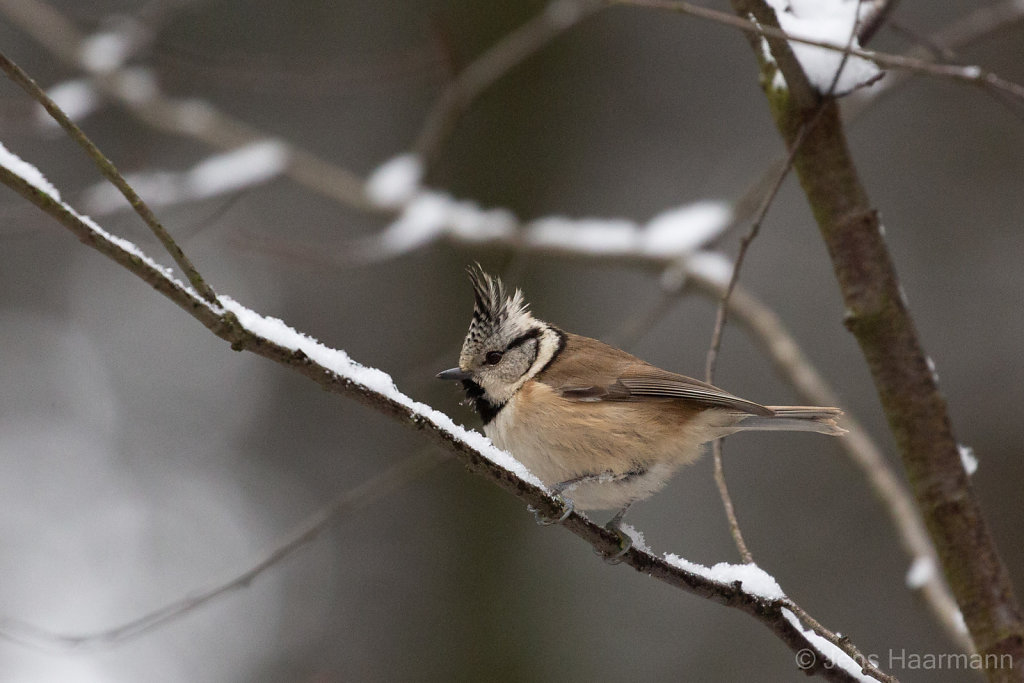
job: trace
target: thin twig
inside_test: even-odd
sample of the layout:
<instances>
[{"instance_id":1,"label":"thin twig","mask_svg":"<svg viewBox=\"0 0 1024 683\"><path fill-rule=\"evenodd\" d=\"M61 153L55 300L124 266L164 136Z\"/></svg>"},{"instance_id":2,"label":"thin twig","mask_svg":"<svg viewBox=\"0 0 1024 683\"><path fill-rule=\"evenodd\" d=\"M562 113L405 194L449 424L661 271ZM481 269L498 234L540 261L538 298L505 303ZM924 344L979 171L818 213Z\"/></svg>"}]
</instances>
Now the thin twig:
<instances>
[{"instance_id":1,"label":"thin twig","mask_svg":"<svg viewBox=\"0 0 1024 683\"><path fill-rule=\"evenodd\" d=\"M717 358L720 348L728 313L728 301L739 280L740 272L749 247L759 233L764 220L784 181L792 169L794 160L807 134L816 124L824 110L824 106L819 106L814 116L798 130L793 143L788 151L786 159L775 180L766 194L748 232L741 240L739 249L726 290L719 305L710 346L707 356L705 373L707 382L712 383ZM845 51L825 97L832 97L850 53ZM847 48L851 46L856 36L856 21L848 41Z\"/></svg>"},{"instance_id":2,"label":"thin twig","mask_svg":"<svg viewBox=\"0 0 1024 683\"><path fill-rule=\"evenodd\" d=\"M877 32L888 20L895 8L899 4L899 0L870 0L871 8L867 13L857 30L857 40L862 45L866 45L874 36Z\"/></svg>"},{"instance_id":3,"label":"thin twig","mask_svg":"<svg viewBox=\"0 0 1024 683\"><path fill-rule=\"evenodd\" d=\"M104 95L117 102L142 121L158 130L199 140L215 149L228 150L273 138L273 136L225 113L209 103L173 98L161 92L155 82L148 83L145 97L125 86L129 70L118 69L108 73L91 75L90 82ZM278 141L287 152L287 162L283 174L311 191L345 205L367 212L378 212L382 210L367 199L363 190L364 180L355 173L288 142ZM68 65L79 68L79 52L85 38L75 24L44 0L0 0L0 8L9 19Z\"/></svg>"},{"instance_id":4,"label":"thin twig","mask_svg":"<svg viewBox=\"0 0 1024 683\"><path fill-rule=\"evenodd\" d=\"M769 209L789 172L792 168L793 160L805 136L805 130L801 130L771 190L765 197L747 235L742 238L739 251L731 273L730 280L719 304L711 343L707 356L706 381L712 384L716 359L720 349L729 307L728 302L738 282L743 262L750 246L758 234ZM743 537L725 477L722 450L722 439L712 443L715 483L720 495L734 542L741 557L745 563L752 563L753 559ZM850 54L844 52L825 97L831 97L834 92ZM846 47L851 47L856 37L856 23L855 21ZM807 128L813 127L817 121L817 116L807 124ZM858 0L858 13L861 1ZM819 106L819 115L823 108Z\"/></svg>"},{"instance_id":5,"label":"thin twig","mask_svg":"<svg viewBox=\"0 0 1024 683\"><path fill-rule=\"evenodd\" d=\"M713 471L714 480L725 512L731 536L743 563L750 564L754 562L751 552L745 542L736 514L733 502L726 482L722 453L722 439L713 442L711 446L714 466Z\"/></svg>"},{"instance_id":6,"label":"thin twig","mask_svg":"<svg viewBox=\"0 0 1024 683\"><path fill-rule=\"evenodd\" d=\"M868 432L848 410L843 418L843 427L849 432L836 442L851 461L861 469L869 485L884 506L899 540L911 561L923 558L939 565L936 554L912 495ZM809 405L836 405L840 401L835 391L818 371L780 319L770 308L741 286L737 286L728 300L730 318L745 329L752 340L760 346L773 362L779 374L792 385L803 402ZM959 609L940 573L935 571L921 587L921 594L952 641L958 644L963 651L970 652L972 647L964 632ZM695 272L688 275L688 284L712 297L721 298L725 292L725 284Z\"/></svg>"},{"instance_id":7,"label":"thin twig","mask_svg":"<svg viewBox=\"0 0 1024 683\"><path fill-rule=\"evenodd\" d=\"M486 89L516 66L586 18L605 6L599 0L552 0L536 15L506 35L473 61L446 87L427 116L420 132L411 149L428 164L432 161L462 114Z\"/></svg>"},{"instance_id":8,"label":"thin twig","mask_svg":"<svg viewBox=\"0 0 1024 683\"><path fill-rule=\"evenodd\" d=\"M954 58L956 50L966 47L1008 26L1021 21L1024 16L1024 3L1017 0L1005 0L992 5L978 8L938 31L919 40L923 44L907 52L906 56L926 61L935 61L938 55L947 60ZM851 123L866 110L915 76L915 72L898 71L889 74L871 88L860 90L847 100L844 107L844 115ZM1019 117L1024 116L1021 112L1021 101L998 90L987 90L997 101Z\"/></svg>"},{"instance_id":9,"label":"thin twig","mask_svg":"<svg viewBox=\"0 0 1024 683\"><path fill-rule=\"evenodd\" d=\"M150 208L120 174L115 166L80 129L27 74L4 54L0 52L0 67L9 78L43 106L50 115L68 134L77 143L81 146L100 171L123 195L135 211L144 221L174 260L195 289L206 300L213 303L216 299L216 294L154 214Z\"/></svg>"},{"instance_id":10,"label":"thin twig","mask_svg":"<svg viewBox=\"0 0 1024 683\"><path fill-rule=\"evenodd\" d=\"M385 469L361 484L343 492L297 525L293 529L271 546L272 550L244 571L224 581L185 596L166 605L115 627L88 633L56 633L17 619L8 618L0 620L0 638L27 645L82 649L113 646L138 637L163 626L226 594L247 587L258 577L315 539L331 524L343 516L364 508L425 473L446 459L432 448L423 452L409 456Z\"/></svg>"},{"instance_id":11,"label":"thin twig","mask_svg":"<svg viewBox=\"0 0 1024 683\"><path fill-rule=\"evenodd\" d=\"M802 132L779 174L771 190L765 198L748 232L741 240L740 247L730 278L729 283L719 302L712 338L706 359L705 380L709 383L713 383L715 365L720 348L728 313L728 302L738 282L741 268L750 245L757 236L767 212L792 166L793 158L802 138ZM752 557L743 537L724 475L721 440L712 443L712 455L714 463L714 479L722 501L731 534L738 551L744 562L753 562Z\"/></svg>"},{"instance_id":12,"label":"thin twig","mask_svg":"<svg viewBox=\"0 0 1024 683\"><path fill-rule=\"evenodd\" d=\"M706 381L712 383L715 364L720 348L729 306L729 301L738 283L743 262L750 246L757 236L769 209L793 166L794 159L809 131L813 129L824 111L824 105L819 105L817 112L797 133L786 160L771 190L766 196L747 234L741 240L740 248L728 283L719 305L711 343L708 353L706 371ZM753 559L743 537L725 479L720 439L713 443L714 477L727 517L731 533L738 550L745 563L752 563ZM806 625L844 651L856 662L861 664L864 672L881 681L891 682L895 680L870 666L868 661L853 644L822 627L819 623L794 604L793 611ZM830 98L834 92L850 54L845 52L834 75L825 97ZM847 49L851 47L856 37L856 21L848 40ZM858 12L862 0L858 0ZM791 80L793 74L786 74Z\"/></svg>"}]
</instances>

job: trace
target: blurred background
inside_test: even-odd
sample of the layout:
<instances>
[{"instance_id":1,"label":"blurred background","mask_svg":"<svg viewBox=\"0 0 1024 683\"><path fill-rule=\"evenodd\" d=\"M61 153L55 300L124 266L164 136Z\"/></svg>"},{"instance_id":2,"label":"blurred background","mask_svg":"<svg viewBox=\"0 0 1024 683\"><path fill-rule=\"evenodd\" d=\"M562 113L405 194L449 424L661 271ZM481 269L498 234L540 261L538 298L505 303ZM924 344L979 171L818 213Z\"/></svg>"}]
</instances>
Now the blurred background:
<instances>
[{"instance_id":1,"label":"blurred background","mask_svg":"<svg viewBox=\"0 0 1024 683\"><path fill-rule=\"evenodd\" d=\"M429 447L421 436L253 355L236 353L143 283L87 247L11 191L0 194L0 616L70 635L106 629L241 572L264 556L288 530L336 496ZM538 527L519 501L449 461L330 525L324 535L249 584L154 631L109 647L75 650L0 642L0 679L5 681L678 680L802 680L789 650L753 619L604 562L564 529ZM550 215L647 220L669 208L705 199L736 203L782 152L745 38L733 30L676 14L620 6L581 20L485 90L442 142L424 184L528 220ZM163 94L208 106L362 176L412 145L445 84L497 41L544 9L544 2L251 0L172 1L50 0L68 25L40 19L38 4L2 0L1 49L47 88L85 74L53 45L75 45L70 26L87 35L142 26L129 66L146 66ZM886 233L921 335L938 371L960 441L973 447L981 464L973 480L1019 594L1023 593L1021 339L1024 334L1024 122L1021 109L963 84L918 76L872 104L849 126L849 142ZM391 374L401 390L476 428L478 420L434 374L455 364L473 305L463 266L475 260L524 289L537 316L579 333L613 340L662 298L657 267L440 241L392 258L364 259L353 246L386 228L392 216L347 205L282 176L239 191L162 207L159 215L214 288ZM741 435L725 443L726 469L738 515L754 557L798 603L904 680L962 681L964 671L918 671L889 667L888 652L947 653L956 649L904 581L910 562L870 487L833 441L811 435ZM842 304L823 245L795 180L786 183L746 261L741 282L774 309L897 468L898 462L858 347L842 325ZM706 564L737 559L706 457L629 515L654 548ZM217 151L195 138L159 130L126 105L100 101L80 125L124 172L187 171ZM46 124L18 87L0 82L1 142L44 172L73 206L86 202L100 175L73 142ZM702 376L716 303L695 294L677 299L627 350L667 369ZM739 395L775 405L798 400L742 329L728 327L715 383ZM900 3L893 17L904 30L883 29L870 46L898 53L967 15L976 2ZM958 51L958 58L1024 83L1024 22L1010 22ZM169 262L137 217L124 211L95 216L105 227ZM716 247L733 256L745 225L722 238Z\"/></svg>"}]
</instances>

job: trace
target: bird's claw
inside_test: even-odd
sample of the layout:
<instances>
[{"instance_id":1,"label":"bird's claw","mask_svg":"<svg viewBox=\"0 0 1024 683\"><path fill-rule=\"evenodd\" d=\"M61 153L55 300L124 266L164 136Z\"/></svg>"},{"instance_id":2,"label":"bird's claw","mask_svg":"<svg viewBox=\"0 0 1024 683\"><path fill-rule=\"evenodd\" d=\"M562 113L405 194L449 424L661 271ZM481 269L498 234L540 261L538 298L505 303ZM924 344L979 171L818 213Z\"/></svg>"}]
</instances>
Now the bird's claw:
<instances>
[{"instance_id":1,"label":"bird's claw","mask_svg":"<svg viewBox=\"0 0 1024 683\"><path fill-rule=\"evenodd\" d=\"M528 510L533 514L538 525L543 526L559 525L565 522L574 511L574 504L572 500L556 493L554 498L562 504L563 511L560 517L556 518L550 518L542 515L540 511L532 506L528 506Z\"/></svg>"},{"instance_id":2,"label":"bird's claw","mask_svg":"<svg viewBox=\"0 0 1024 683\"><path fill-rule=\"evenodd\" d=\"M633 539L621 529L616 518L604 526L606 529L613 532L619 537L619 549L614 555L606 555L594 548L595 554L599 555L607 563L611 565L618 565L633 546Z\"/></svg>"}]
</instances>

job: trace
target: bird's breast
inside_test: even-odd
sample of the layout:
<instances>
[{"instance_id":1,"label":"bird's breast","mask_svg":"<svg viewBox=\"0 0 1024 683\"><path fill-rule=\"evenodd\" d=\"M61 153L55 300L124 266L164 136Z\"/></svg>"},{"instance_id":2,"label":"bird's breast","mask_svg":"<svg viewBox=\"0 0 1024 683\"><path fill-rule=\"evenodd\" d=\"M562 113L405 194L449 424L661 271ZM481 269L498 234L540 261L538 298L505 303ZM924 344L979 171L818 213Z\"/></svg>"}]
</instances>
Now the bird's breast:
<instances>
[{"instance_id":1,"label":"bird's breast","mask_svg":"<svg viewBox=\"0 0 1024 683\"><path fill-rule=\"evenodd\" d=\"M634 498L645 497L659 488L675 470L697 458L708 431L705 419L698 413L673 411L670 404L601 401L587 402L567 400L544 383L533 381L526 383L484 427L485 433L495 445L509 452L547 485L551 486L583 476L609 474L611 481L580 488L567 494L582 509L616 507Z\"/></svg>"}]
</instances>

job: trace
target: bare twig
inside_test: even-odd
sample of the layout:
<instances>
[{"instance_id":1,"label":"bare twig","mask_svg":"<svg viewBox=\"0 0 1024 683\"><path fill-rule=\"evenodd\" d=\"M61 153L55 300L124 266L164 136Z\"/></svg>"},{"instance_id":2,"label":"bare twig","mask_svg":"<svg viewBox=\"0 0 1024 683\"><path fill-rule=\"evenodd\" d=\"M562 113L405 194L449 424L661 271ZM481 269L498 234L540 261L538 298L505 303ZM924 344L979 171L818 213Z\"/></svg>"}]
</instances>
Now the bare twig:
<instances>
[{"instance_id":1,"label":"bare twig","mask_svg":"<svg viewBox=\"0 0 1024 683\"><path fill-rule=\"evenodd\" d=\"M720 439L713 442L711 446L713 461L713 477L725 512L730 533L739 554L743 562L749 564L754 562L751 552L745 542L736 514L735 509L727 484L725 476L722 452L722 443Z\"/></svg>"},{"instance_id":2,"label":"bare twig","mask_svg":"<svg viewBox=\"0 0 1024 683\"><path fill-rule=\"evenodd\" d=\"M210 103L172 98L161 92L151 78L142 97L137 89L129 88L133 73L127 69L116 69L110 72L91 75L91 83L106 96L117 102L144 122L158 130L199 140L216 149L227 150L266 140L272 136L219 110ZM363 192L363 179L353 172L285 141L279 141L287 152L288 162L283 174L306 188L347 206L370 212L378 212L380 208L368 201ZM0 0L0 8L9 19L68 65L78 67L80 50L85 38L75 25L44 0Z\"/></svg>"},{"instance_id":3,"label":"bare twig","mask_svg":"<svg viewBox=\"0 0 1024 683\"><path fill-rule=\"evenodd\" d=\"M465 110L493 83L556 38L603 7L601 0L552 0L536 15L506 35L466 67L444 90L425 119L422 129L412 147L412 151L429 164L437 154L441 145Z\"/></svg>"},{"instance_id":4,"label":"bare twig","mask_svg":"<svg viewBox=\"0 0 1024 683\"><path fill-rule=\"evenodd\" d=\"M738 282L741 268L750 245L757 236L768 210L792 167L793 158L806 133L805 129L801 130L776 178L769 191L764 197L760 208L752 223L748 232L741 240L740 247L732 271L728 286L723 294L717 311L712 338L706 360L705 376L708 382L712 381L728 313L728 302Z\"/></svg>"},{"instance_id":5,"label":"bare twig","mask_svg":"<svg viewBox=\"0 0 1024 683\"><path fill-rule=\"evenodd\" d=\"M719 304L711 342L706 360L705 381L712 382L718 353L720 348L728 311L728 301L739 280L740 272L748 249L759 233L764 220L785 179L792 169L794 159L810 129L814 127L822 114L824 107L819 105L814 116L798 130L791 144L785 161L765 196L747 234L742 238L728 285ZM834 92L850 53L846 52L837 68L828 91L829 96ZM848 49L856 36L856 25L847 45ZM802 70L798 63L794 68ZM791 76L787 73L787 79Z\"/></svg>"},{"instance_id":6,"label":"bare twig","mask_svg":"<svg viewBox=\"0 0 1024 683\"><path fill-rule=\"evenodd\" d=\"M849 432L836 442L847 456L862 470L867 481L884 506L901 544L912 561L922 558L939 565L935 551L911 494L867 431L848 410L842 424ZM802 401L810 405L836 405L840 402L837 394L817 370L776 314L742 286L736 286L728 300L729 314L771 358L777 370L796 390ZM945 629L948 637L965 651L970 651L972 647L964 632L959 609L940 573L934 572L921 587L923 597ZM694 271L688 277L689 284L716 298L725 296L725 284Z\"/></svg>"},{"instance_id":7,"label":"bare twig","mask_svg":"<svg viewBox=\"0 0 1024 683\"><path fill-rule=\"evenodd\" d=\"M445 459L433 449L407 457L375 475L365 482L342 493L298 524L287 534L271 546L272 550L244 571L211 587L196 591L155 610L117 626L99 631L86 633L56 633L23 621L10 618L0 619L0 638L28 645L79 649L113 646L135 638L161 627L228 593L247 587L258 577L318 537L329 525L345 515L363 508L418 477Z\"/></svg>"},{"instance_id":8,"label":"bare twig","mask_svg":"<svg viewBox=\"0 0 1024 683\"><path fill-rule=\"evenodd\" d=\"M162 244L199 294L210 303L216 300L216 294L206 282L178 244L173 239L149 207L125 180L115 166L32 79L4 54L0 53L0 67L8 77L42 105L75 142L81 146L103 175L120 191Z\"/></svg>"},{"instance_id":9,"label":"bare twig","mask_svg":"<svg viewBox=\"0 0 1024 683\"><path fill-rule=\"evenodd\" d=\"M1024 3L1017 0L1006 0L995 4L978 8L939 31L920 40L924 44L909 51L906 56L926 61L934 61L940 57L947 60L954 58L956 50L969 46L1003 28L1024 19ZM862 89L846 100L843 114L852 122L867 109L910 80L917 73L912 71L898 71L889 74L870 89ZM1021 115L1019 100L998 91L988 90L998 101L1017 115Z\"/></svg>"},{"instance_id":10,"label":"bare twig","mask_svg":"<svg viewBox=\"0 0 1024 683\"><path fill-rule=\"evenodd\" d=\"M738 282L741 268L746 254L751 244L758 234L766 214L791 168L793 157L803 138L801 133L791 150L770 191L766 196L748 232L741 240L740 248L727 286L719 303L711 341L706 360L705 381L713 383L715 365L720 348L729 307L728 302ZM721 440L717 440L712 445L712 455L714 463L714 477L726 514L730 531L738 551L745 562L752 563L752 557L743 537L724 475ZM842 71L840 66L836 76Z\"/></svg>"},{"instance_id":11,"label":"bare twig","mask_svg":"<svg viewBox=\"0 0 1024 683\"><path fill-rule=\"evenodd\" d=\"M874 36L877 32L888 20L895 8L899 4L899 0L868 0L864 3L871 6L864 15L861 23L857 30L857 40L862 45L866 45Z\"/></svg>"}]
</instances>

